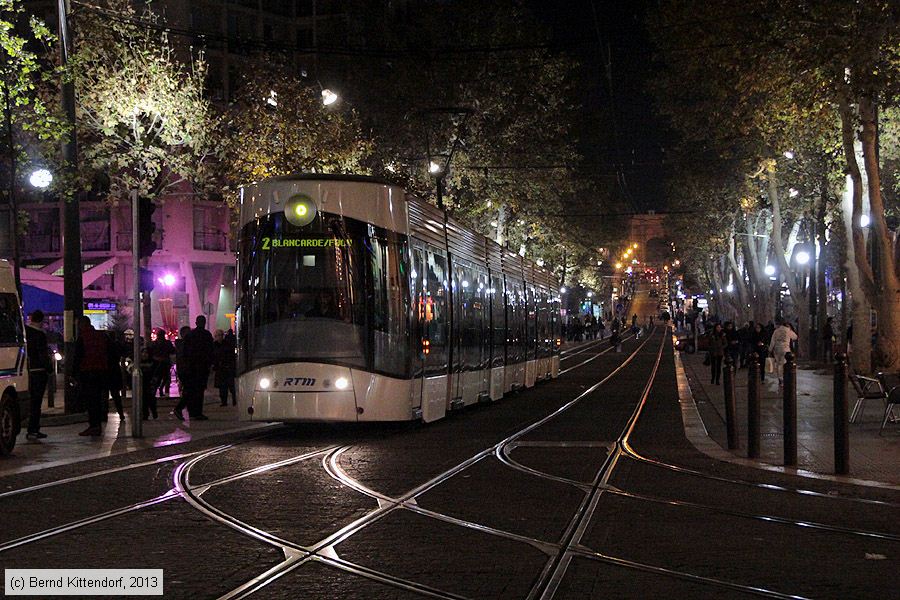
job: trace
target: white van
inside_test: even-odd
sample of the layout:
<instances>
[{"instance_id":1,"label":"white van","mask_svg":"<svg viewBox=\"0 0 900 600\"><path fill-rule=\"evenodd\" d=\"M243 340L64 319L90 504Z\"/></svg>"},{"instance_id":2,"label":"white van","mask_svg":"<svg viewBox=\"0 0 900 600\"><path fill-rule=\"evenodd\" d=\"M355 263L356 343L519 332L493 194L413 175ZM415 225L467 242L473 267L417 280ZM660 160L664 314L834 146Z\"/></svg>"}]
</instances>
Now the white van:
<instances>
[{"instance_id":1,"label":"white van","mask_svg":"<svg viewBox=\"0 0 900 600\"><path fill-rule=\"evenodd\" d=\"M26 414L28 405L28 375L24 323L21 303L16 290L12 266L7 260L0 259L0 455L8 454L12 451L21 428L22 417Z\"/></svg>"}]
</instances>

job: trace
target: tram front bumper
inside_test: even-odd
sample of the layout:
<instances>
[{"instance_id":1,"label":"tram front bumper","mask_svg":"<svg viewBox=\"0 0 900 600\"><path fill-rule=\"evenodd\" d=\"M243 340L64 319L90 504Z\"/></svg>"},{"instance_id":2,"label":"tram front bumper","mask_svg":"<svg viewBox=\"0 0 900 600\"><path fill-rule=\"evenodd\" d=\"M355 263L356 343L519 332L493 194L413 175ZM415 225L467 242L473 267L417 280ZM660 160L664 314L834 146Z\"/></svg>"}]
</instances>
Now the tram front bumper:
<instances>
[{"instance_id":1,"label":"tram front bumper","mask_svg":"<svg viewBox=\"0 0 900 600\"><path fill-rule=\"evenodd\" d=\"M243 397L238 411L242 420L287 422L292 421L358 421L358 416L354 391L312 392L273 392L257 390Z\"/></svg>"}]
</instances>

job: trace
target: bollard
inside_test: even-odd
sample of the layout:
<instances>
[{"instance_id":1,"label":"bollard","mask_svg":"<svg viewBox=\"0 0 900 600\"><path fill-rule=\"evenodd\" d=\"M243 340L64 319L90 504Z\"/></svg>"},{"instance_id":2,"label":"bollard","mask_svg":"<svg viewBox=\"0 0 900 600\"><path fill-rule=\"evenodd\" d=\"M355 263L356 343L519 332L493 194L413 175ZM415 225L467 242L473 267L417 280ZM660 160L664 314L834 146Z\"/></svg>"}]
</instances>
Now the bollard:
<instances>
[{"instance_id":1,"label":"bollard","mask_svg":"<svg viewBox=\"0 0 900 600\"><path fill-rule=\"evenodd\" d=\"M785 361L783 376L783 432L784 466L797 466L797 399L796 390L797 368L793 353L787 352L785 356Z\"/></svg>"},{"instance_id":2,"label":"bollard","mask_svg":"<svg viewBox=\"0 0 900 600\"><path fill-rule=\"evenodd\" d=\"M760 454L760 390L759 369L760 367L757 355L751 355L748 367L748 392L747 399L748 421L748 457L753 458L759 458Z\"/></svg>"},{"instance_id":3,"label":"bollard","mask_svg":"<svg viewBox=\"0 0 900 600\"><path fill-rule=\"evenodd\" d=\"M834 382L833 388L834 414L834 458L836 474L849 474L849 415L847 395L848 375L848 367L846 354L838 353L835 357Z\"/></svg>"},{"instance_id":4,"label":"bollard","mask_svg":"<svg viewBox=\"0 0 900 600\"><path fill-rule=\"evenodd\" d=\"M733 450L738 448L738 436L736 418L734 367L734 363L730 355L726 355L724 362L724 396L727 436L727 445L729 450Z\"/></svg>"}]
</instances>

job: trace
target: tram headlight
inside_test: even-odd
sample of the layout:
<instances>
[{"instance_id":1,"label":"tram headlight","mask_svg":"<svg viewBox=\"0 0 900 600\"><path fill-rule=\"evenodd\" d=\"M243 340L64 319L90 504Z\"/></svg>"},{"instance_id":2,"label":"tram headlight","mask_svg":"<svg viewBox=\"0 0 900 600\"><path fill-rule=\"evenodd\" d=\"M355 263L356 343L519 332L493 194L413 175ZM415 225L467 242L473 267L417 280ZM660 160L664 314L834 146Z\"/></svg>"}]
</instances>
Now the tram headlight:
<instances>
[{"instance_id":1,"label":"tram headlight","mask_svg":"<svg viewBox=\"0 0 900 600\"><path fill-rule=\"evenodd\" d=\"M335 385L336 389L340 390L344 390L348 388L349 382L347 378L343 377L340 377L335 380Z\"/></svg>"},{"instance_id":2,"label":"tram headlight","mask_svg":"<svg viewBox=\"0 0 900 600\"><path fill-rule=\"evenodd\" d=\"M271 380L266 377L262 377L258 382L259 388L265 390L270 388L271 384Z\"/></svg>"},{"instance_id":3,"label":"tram headlight","mask_svg":"<svg viewBox=\"0 0 900 600\"><path fill-rule=\"evenodd\" d=\"M307 194L295 194L288 199L285 205L285 214L287 221L296 226L305 226L312 222L315 218L317 213L317 208L315 202Z\"/></svg>"}]
</instances>

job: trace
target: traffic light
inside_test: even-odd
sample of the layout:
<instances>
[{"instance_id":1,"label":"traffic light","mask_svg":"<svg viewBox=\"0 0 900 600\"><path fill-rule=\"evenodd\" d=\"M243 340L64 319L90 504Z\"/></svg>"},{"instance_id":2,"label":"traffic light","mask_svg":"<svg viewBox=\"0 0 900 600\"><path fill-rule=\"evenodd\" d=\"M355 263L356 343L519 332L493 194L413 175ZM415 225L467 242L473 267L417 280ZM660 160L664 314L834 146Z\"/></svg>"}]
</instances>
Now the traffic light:
<instances>
[{"instance_id":1,"label":"traffic light","mask_svg":"<svg viewBox=\"0 0 900 600\"><path fill-rule=\"evenodd\" d=\"M154 273L150 269L140 268L139 273L139 288L141 292L149 292L153 290L155 286L154 277Z\"/></svg>"},{"instance_id":2,"label":"traffic light","mask_svg":"<svg viewBox=\"0 0 900 600\"><path fill-rule=\"evenodd\" d=\"M141 259L150 257L157 248L157 245L154 239L154 234L156 230L156 225L153 220L152 216L156 209L156 205L148 198L140 198L139 203L139 256Z\"/></svg>"}]
</instances>

